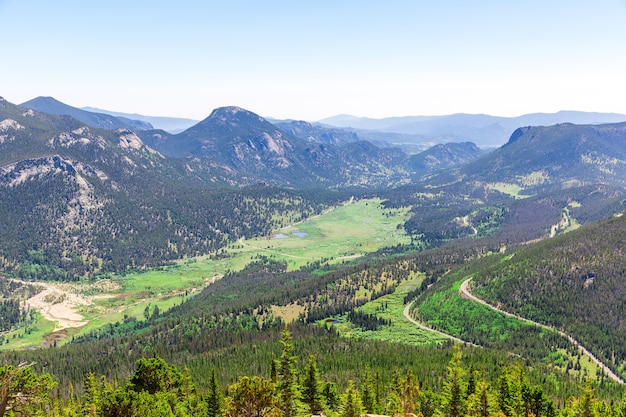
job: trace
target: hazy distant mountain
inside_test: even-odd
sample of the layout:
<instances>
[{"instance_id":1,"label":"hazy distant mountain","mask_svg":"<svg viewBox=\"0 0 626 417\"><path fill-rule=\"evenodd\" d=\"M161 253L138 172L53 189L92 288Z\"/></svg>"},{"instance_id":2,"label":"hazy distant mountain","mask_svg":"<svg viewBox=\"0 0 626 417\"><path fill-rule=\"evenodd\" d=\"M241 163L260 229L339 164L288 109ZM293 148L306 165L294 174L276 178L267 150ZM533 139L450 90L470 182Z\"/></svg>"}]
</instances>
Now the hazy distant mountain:
<instances>
[{"instance_id":1,"label":"hazy distant mountain","mask_svg":"<svg viewBox=\"0 0 626 417\"><path fill-rule=\"evenodd\" d=\"M305 121L285 121L281 122L276 122L273 124L283 131L293 136L309 141L336 145L340 146L347 143L359 141L360 139L358 135L354 132L343 129L323 127L324 126L314 125Z\"/></svg>"},{"instance_id":2,"label":"hazy distant mountain","mask_svg":"<svg viewBox=\"0 0 626 417\"><path fill-rule=\"evenodd\" d=\"M129 129L134 131L152 129L152 125L142 121L121 117L117 117L107 114L90 112L73 107L63 103L51 97L38 97L21 104L21 106L42 112L55 115L68 115L90 127L107 129L111 130L115 129L124 128Z\"/></svg>"},{"instance_id":3,"label":"hazy distant mountain","mask_svg":"<svg viewBox=\"0 0 626 417\"><path fill-rule=\"evenodd\" d=\"M150 124L156 129L161 129L171 133L179 133L199 122L196 120L185 118L149 116L143 115L133 113L133 114L110 111L91 107L83 107L82 109L86 111L107 114L114 116L119 117L142 121Z\"/></svg>"},{"instance_id":4,"label":"hazy distant mountain","mask_svg":"<svg viewBox=\"0 0 626 417\"><path fill-rule=\"evenodd\" d=\"M486 153L486 151L480 149L473 142L463 142L461 143L449 143L436 145L418 154L411 155L408 160L408 165L409 169L414 175L419 176L440 170L464 164L473 160Z\"/></svg>"},{"instance_id":5,"label":"hazy distant mountain","mask_svg":"<svg viewBox=\"0 0 626 417\"><path fill-rule=\"evenodd\" d=\"M595 113L571 111L562 111L554 114L541 113L529 114L517 117L500 117L478 114L457 114L442 116L416 116L398 117L379 119L363 118L347 115L340 115L321 120L321 124L356 130L364 129L380 132L391 132L409 135L419 135L416 140L435 143L472 141L480 147L494 147L504 144L516 128L526 126L538 126L551 125L559 123L592 124L619 123L626 120L626 115L611 113Z\"/></svg>"}]
</instances>

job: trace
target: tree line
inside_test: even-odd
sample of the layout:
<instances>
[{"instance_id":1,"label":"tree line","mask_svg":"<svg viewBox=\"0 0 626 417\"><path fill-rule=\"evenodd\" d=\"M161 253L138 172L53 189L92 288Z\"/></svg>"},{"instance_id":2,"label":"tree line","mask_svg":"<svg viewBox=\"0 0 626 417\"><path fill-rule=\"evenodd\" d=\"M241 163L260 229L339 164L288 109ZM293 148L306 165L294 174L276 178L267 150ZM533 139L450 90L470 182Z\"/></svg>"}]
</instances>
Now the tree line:
<instances>
[{"instance_id":1,"label":"tree line","mask_svg":"<svg viewBox=\"0 0 626 417\"><path fill-rule=\"evenodd\" d=\"M586 384L580 393L559 404L550 399L541 386L530 383L525 366L518 363L500 367L497 379L491 383L482 371L464 364L461 349L456 347L441 378L440 388L427 387L420 379L420 369L393 370L390 378L386 380L366 363L361 364L360 379L350 379L343 385L327 380L321 372L315 354L303 360L295 355L293 335L285 327L280 334L281 351L279 356L271 360L269 371L266 375L242 375L224 388L219 381L219 369L214 368L206 378L205 390L194 384L192 370L177 368L155 353L137 360L129 377L120 381L99 377L92 372L85 373L83 389L63 398L55 395L57 382L48 374L37 375L29 364L0 366L0 417L22 415L60 417L151 417L173 416L242 417L276 416L295 417L322 414L332 417L358 417L365 413L401 416L410 413L425 417L626 417L626 402L601 401L596 395L592 384Z\"/></svg>"}]
</instances>

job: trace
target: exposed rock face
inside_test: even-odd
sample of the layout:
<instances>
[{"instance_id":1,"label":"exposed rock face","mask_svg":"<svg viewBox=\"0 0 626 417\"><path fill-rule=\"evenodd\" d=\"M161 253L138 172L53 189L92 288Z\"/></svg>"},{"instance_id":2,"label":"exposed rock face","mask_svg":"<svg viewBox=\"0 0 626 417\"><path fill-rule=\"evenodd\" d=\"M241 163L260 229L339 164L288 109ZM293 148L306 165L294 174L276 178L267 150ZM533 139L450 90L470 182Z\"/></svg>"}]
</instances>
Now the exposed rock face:
<instances>
[{"instance_id":1,"label":"exposed rock face","mask_svg":"<svg viewBox=\"0 0 626 417\"><path fill-rule=\"evenodd\" d=\"M5 132L11 130L22 130L25 128L24 127L14 120L10 119L6 119L0 122L0 132Z\"/></svg>"},{"instance_id":2,"label":"exposed rock face","mask_svg":"<svg viewBox=\"0 0 626 417\"><path fill-rule=\"evenodd\" d=\"M8 134L0 134L0 144L5 143L3 142L7 141L11 142L15 140L15 136L7 133L13 131L25 130L24 127L14 120L10 119L5 119L0 122L0 133L6 133Z\"/></svg>"},{"instance_id":3,"label":"exposed rock face","mask_svg":"<svg viewBox=\"0 0 626 417\"><path fill-rule=\"evenodd\" d=\"M141 149L144 145L140 138L133 132L127 129L119 129L115 131L119 138L119 146L126 149L130 148L135 149Z\"/></svg>"}]
</instances>

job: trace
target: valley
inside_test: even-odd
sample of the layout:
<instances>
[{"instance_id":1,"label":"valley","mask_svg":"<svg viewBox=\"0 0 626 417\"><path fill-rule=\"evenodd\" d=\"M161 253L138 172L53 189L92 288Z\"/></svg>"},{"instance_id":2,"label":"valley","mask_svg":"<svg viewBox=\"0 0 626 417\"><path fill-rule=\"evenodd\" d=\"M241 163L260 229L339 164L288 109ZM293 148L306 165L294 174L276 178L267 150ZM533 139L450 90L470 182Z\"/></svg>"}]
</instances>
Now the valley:
<instances>
[{"instance_id":1,"label":"valley","mask_svg":"<svg viewBox=\"0 0 626 417\"><path fill-rule=\"evenodd\" d=\"M0 417L626 417L626 57L626 0L593 2L399 1L246 2L212 1L168 2L0 1L0 39L4 39L0 101Z\"/></svg>"},{"instance_id":2,"label":"valley","mask_svg":"<svg viewBox=\"0 0 626 417\"><path fill-rule=\"evenodd\" d=\"M487 151L470 142L439 144L411 155L395 145L362 140L371 133L297 122L272 122L237 106L217 108L205 119L178 133L164 132L146 125L76 112L46 113L0 101L0 120L4 140L0 144L0 315L0 371L13 371L2 363L32 363L32 369L59 382L53 399L69 411L53 410L51 416L82 415L89 406L94 415L124 415L119 407L167 406L174 415L206 414L209 396L221 392L232 415L239 390L251 381L270 390L272 414L281 415L277 386L284 386L286 367L293 369L301 391L315 361L329 391L322 405L331 417L342 415L354 386L363 400L363 413L443 415L454 372L468 408L476 407L479 386L486 402L494 404L490 415L525 416L522 409L547 417L571 415L584 400L616 417L623 400L626 371L622 242L626 241L626 188L624 180L626 124L518 127L502 147ZM137 390L144 367L156 366L188 390L155 391L148 396ZM305 415L305 399L298 397L298 416ZM96 123L127 123L111 130ZM404 397L413 389L420 391L419 399ZM368 397L375 383L378 399ZM48 99L46 105L66 108Z\"/></svg>"},{"instance_id":3,"label":"valley","mask_svg":"<svg viewBox=\"0 0 626 417\"><path fill-rule=\"evenodd\" d=\"M299 222L274 231L266 237L239 240L215 253L179 261L171 265L144 271L135 271L120 275L114 275L94 281L74 283L37 283L41 291L24 301L25 308L39 313L36 319L25 328L19 328L2 334L4 341L0 349L18 349L49 346L51 341L60 346L75 337L94 332L123 321L148 319L156 311L163 313L173 306L183 302L222 277L225 273L238 271L254 260L266 257L278 262L285 262L288 270L295 270L311 263L332 264L355 258L388 246L407 244L410 240L399 226L408 218L408 209L385 209L379 199L352 200Z\"/></svg>"}]
</instances>

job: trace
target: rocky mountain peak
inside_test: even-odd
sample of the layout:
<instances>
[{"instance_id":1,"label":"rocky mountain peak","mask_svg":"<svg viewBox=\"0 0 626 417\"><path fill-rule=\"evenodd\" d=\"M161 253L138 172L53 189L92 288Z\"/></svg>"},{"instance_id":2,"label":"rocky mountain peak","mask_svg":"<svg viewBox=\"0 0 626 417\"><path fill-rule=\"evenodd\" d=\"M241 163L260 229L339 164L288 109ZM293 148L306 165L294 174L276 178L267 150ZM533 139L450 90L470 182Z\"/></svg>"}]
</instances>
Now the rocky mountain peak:
<instances>
[{"instance_id":1,"label":"rocky mountain peak","mask_svg":"<svg viewBox=\"0 0 626 417\"><path fill-rule=\"evenodd\" d=\"M210 115L205 121L207 122L221 124L228 124L232 125L240 123L259 122L265 121L263 118L254 113L239 107L233 106L215 108Z\"/></svg>"}]
</instances>

